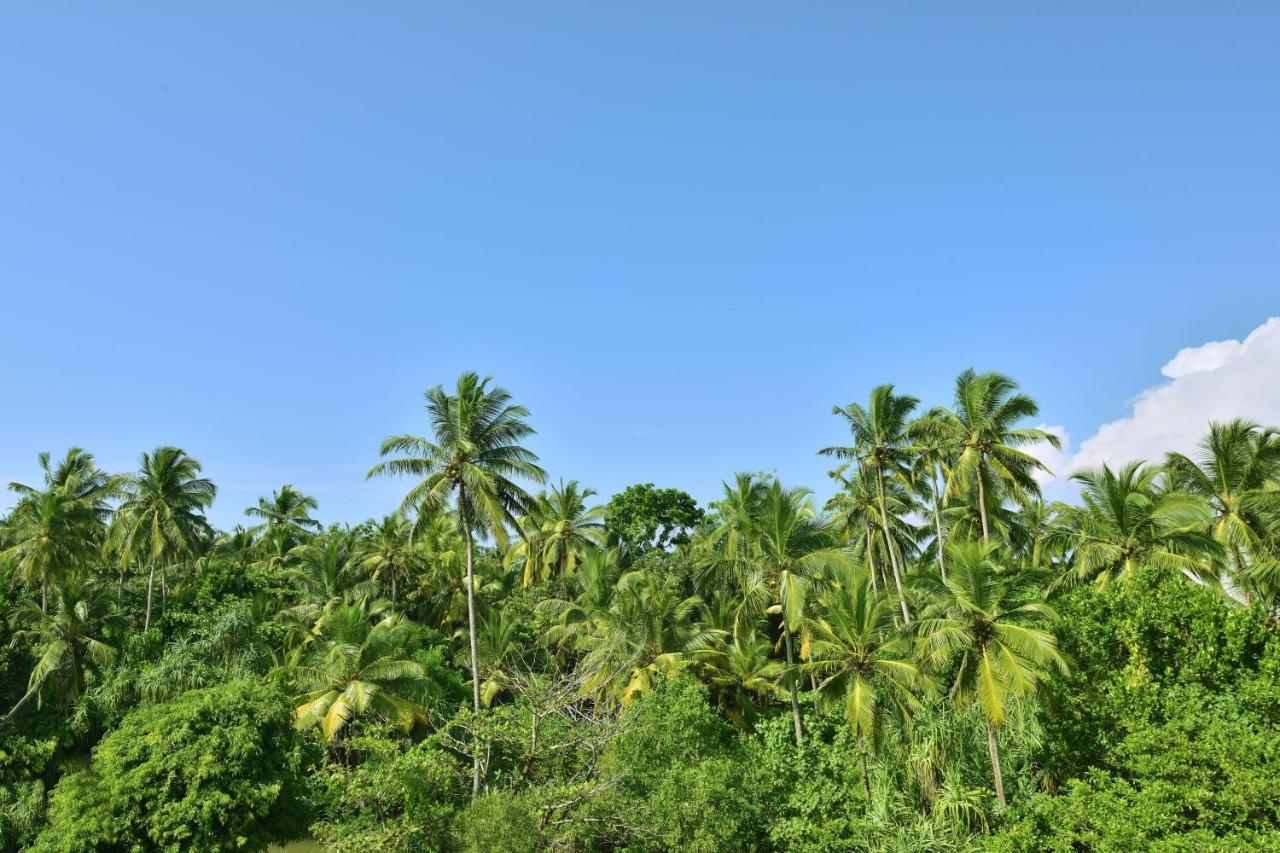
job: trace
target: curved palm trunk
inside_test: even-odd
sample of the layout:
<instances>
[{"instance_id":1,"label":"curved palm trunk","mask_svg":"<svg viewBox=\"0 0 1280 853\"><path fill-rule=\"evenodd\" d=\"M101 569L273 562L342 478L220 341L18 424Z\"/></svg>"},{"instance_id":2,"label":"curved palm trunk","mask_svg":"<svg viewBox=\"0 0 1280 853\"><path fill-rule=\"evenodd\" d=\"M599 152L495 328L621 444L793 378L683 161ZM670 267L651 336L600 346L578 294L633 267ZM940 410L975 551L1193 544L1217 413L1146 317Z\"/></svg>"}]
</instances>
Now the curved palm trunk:
<instances>
[{"instance_id":1,"label":"curved palm trunk","mask_svg":"<svg viewBox=\"0 0 1280 853\"><path fill-rule=\"evenodd\" d=\"M905 622L909 624L911 620L902 585L899 561L893 543L888 523L885 502L883 470L878 468L877 477L880 508L881 523L886 542L886 548L889 553L895 584L900 602L901 611Z\"/></svg>"},{"instance_id":2,"label":"curved palm trunk","mask_svg":"<svg viewBox=\"0 0 1280 853\"><path fill-rule=\"evenodd\" d=\"M985 490L983 474L983 466L980 458L977 470L978 490L978 499L983 540L984 544L988 541L989 535L987 512L985 504Z\"/></svg>"},{"instance_id":3,"label":"curved palm trunk","mask_svg":"<svg viewBox=\"0 0 1280 853\"><path fill-rule=\"evenodd\" d=\"M994 783L999 807L1002 811L1007 807L1003 784L1001 765L996 730L989 720L986 720L988 739L989 754L993 770Z\"/></svg>"},{"instance_id":4,"label":"curved palm trunk","mask_svg":"<svg viewBox=\"0 0 1280 853\"><path fill-rule=\"evenodd\" d=\"M473 686L473 707L477 717L481 709L480 683L478 675L478 649L475 613L473 562L473 548L472 533L468 524L466 534L466 585L470 655L470 664ZM478 747L473 743L473 761L472 794L473 799L478 795L480 786L480 771L481 761Z\"/></svg>"},{"instance_id":5,"label":"curved palm trunk","mask_svg":"<svg viewBox=\"0 0 1280 853\"><path fill-rule=\"evenodd\" d=\"M148 630L150 625L152 609L154 584L156 568L153 562L150 569L147 590L146 613L144 623L144 632Z\"/></svg>"},{"instance_id":6,"label":"curved palm trunk","mask_svg":"<svg viewBox=\"0 0 1280 853\"><path fill-rule=\"evenodd\" d=\"M32 687L22 696L11 710L2 718L0 718L0 729L3 729L16 715L19 711L38 691L39 685Z\"/></svg>"},{"instance_id":7,"label":"curved palm trunk","mask_svg":"<svg viewBox=\"0 0 1280 853\"><path fill-rule=\"evenodd\" d=\"M940 494L938 488L938 469L936 462L931 468L931 480L933 503L933 513L935 522L937 545L937 558L942 579L946 581L946 572L944 556L945 540L940 519Z\"/></svg>"},{"instance_id":8,"label":"curved palm trunk","mask_svg":"<svg viewBox=\"0 0 1280 853\"><path fill-rule=\"evenodd\" d=\"M784 643L790 683L790 699L792 710L795 740L797 747L801 746L803 738L803 732L798 699L798 693L794 669L793 651L791 634L784 621L783 626Z\"/></svg>"},{"instance_id":9,"label":"curved palm trunk","mask_svg":"<svg viewBox=\"0 0 1280 853\"><path fill-rule=\"evenodd\" d=\"M874 547L872 539L872 532L869 524L864 527L865 533L866 549L868 564L871 571L871 581L874 595L878 596L879 592L877 580L877 574L878 570L874 556Z\"/></svg>"}]
</instances>

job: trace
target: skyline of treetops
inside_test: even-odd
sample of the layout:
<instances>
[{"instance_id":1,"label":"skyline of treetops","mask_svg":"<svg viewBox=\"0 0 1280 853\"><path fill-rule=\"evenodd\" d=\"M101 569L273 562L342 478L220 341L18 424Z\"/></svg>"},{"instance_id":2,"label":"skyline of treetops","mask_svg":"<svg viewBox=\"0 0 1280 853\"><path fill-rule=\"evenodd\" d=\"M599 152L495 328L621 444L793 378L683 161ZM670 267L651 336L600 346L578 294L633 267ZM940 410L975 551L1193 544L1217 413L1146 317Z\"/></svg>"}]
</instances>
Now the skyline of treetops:
<instances>
[{"instance_id":1,"label":"skyline of treetops","mask_svg":"<svg viewBox=\"0 0 1280 853\"><path fill-rule=\"evenodd\" d=\"M1078 501L1046 502L1037 479L1048 471L1036 449L1060 447L1058 436L1036 426L1036 400L1004 373L963 370L946 405L928 406L889 383L832 406L828 499L767 472L726 472L720 498L701 505L675 483L638 482L607 498L565 472L547 472L528 445L534 415L494 379L469 372L426 391L421 427L371 446L368 478L392 478L404 496L380 518L321 525L317 499L286 483L244 509L244 524L218 531L206 517L218 491L196 457L173 445L144 451L134 472L101 471L88 449L39 454L39 480L9 484L17 503L1 520L0 850L240 849L304 839L338 850L795 850L1272 849L1280 835L1280 429L1243 419L1209 423L1196 450L1074 471ZM202 756L200 774L173 774L180 756Z\"/></svg>"}]
</instances>

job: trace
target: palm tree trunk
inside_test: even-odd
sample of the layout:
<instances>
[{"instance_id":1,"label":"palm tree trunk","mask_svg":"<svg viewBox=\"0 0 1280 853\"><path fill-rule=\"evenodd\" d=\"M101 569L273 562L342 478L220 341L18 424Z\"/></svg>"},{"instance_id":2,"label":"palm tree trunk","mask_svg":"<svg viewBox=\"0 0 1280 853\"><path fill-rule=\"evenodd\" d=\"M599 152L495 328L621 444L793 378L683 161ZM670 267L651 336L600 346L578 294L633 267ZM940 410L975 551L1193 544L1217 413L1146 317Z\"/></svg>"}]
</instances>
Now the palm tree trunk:
<instances>
[{"instance_id":1,"label":"palm tree trunk","mask_svg":"<svg viewBox=\"0 0 1280 853\"><path fill-rule=\"evenodd\" d=\"M981 462L980 460L977 469L978 491L978 499L983 540L984 544L988 541L989 535L987 513L985 503L985 490L983 478L983 471Z\"/></svg>"},{"instance_id":2,"label":"palm tree trunk","mask_svg":"<svg viewBox=\"0 0 1280 853\"><path fill-rule=\"evenodd\" d=\"M148 630L150 625L152 608L154 583L156 568L153 562L150 569L147 590L146 613L144 623L144 632Z\"/></svg>"},{"instance_id":3,"label":"palm tree trunk","mask_svg":"<svg viewBox=\"0 0 1280 853\"><path fill-rule=\"evenodd\" d=\"M466 537L466 585L468 616L468 628L470 652L470 664L473 686L473 709L478 718L481 708L480 685L478 674L478 648L475 615L472 530L467 524ZM478 745L473 742L473 761L472 794L473 799L478 795L480 786L480 758Z\"/></svg>"},{"instance_id":4,"label":"palm tree trunk","mask_svg":"<svg viewBox=\"0 0 1280 853\"><path fill-rule=\"evenodd\" d=\"M47 602L48 582L47 577L42 577L41 582L41 612L47 614Z\"/></svg>"},{"instance_id":5,"label":"palm tree trunk","mask_svg":"<svg viewBox=\"0 0 1280 853\"><path fill-rule=\"evenodd\" d=\"M0 718L0 729L3 729L15 716L18 712L37 692L40 684L33 686L21 697L13 708L2 718Z\"/></svg>"},{"instance_id":6,"label":"palm tree trunk","mask_svg":"<svg viewBox=\"0 0 1280 853\"><path fill-rule=\"evenodd\" d=\"M394 564L391 568L391 602L394 610L397 600L397 578Z\"/></svg>"},{"instance_id":7,"label":"palm tree trunk","mask_svg":"<svg viewBox=\"0 0 1280 853\"><path fill-rule=\"evenodd\" d=\"M861 772L864 789L869 804L872 796L870 785L866 754L867 746L865 736L861 738L860 760L861 762Z\"/></svg>"},{"instance_id":8,"label":"palm tree trunk","mask_svg":"<svg viewBox=\"0 0 1280 853\"><path fill-rule=\"evenodd\" d=\"M119 572L118 577L117 600L118 604L122 603L124 578L125 572L124 568L122 567Z\"/></svg>"},{"instance_id":9,"label":"palm tree trunk","mask_svg":"<svg viewBox=\"0 0 1280 853\"><path fill-rule=\"evenodd\" d=\"M940 519L940 495L938 490L937 463L931 467L931 482L933 494L933 513L935 522L937 545L937 558L942 580L946 581L946 573L944 555L945 540Z\"/></svg>"},{"instance_id":10,"label":"palm tree trunk","mask_svg":"<svg viewBox=\"0 0 1280 853\"><path fill-rule=\"evenodd\" d=\"M886 548L889 553L895 584L900 601L901 610L906 624L911 621L902 585L899 563L892 539L887 520L887 514L885 502L883 470L878 468L877 479L879 496L881 523L886 542Z\"/></svg>"},{"instance_id":11,"label":"palm tree trunk","mask_svg":"<svg viewBox=\"0 0 1280 853\"><path fill-rule=\"evenodd\" d=\"M802 746L803 732L798 699L798 693L794 668L792 641L791 635L784 621L783 625L784 643L790 683L790 699L792 710L795 740L797 747Z\"/></svg>"},{"instance_id":12,"label":"palm tree trunk","mask_svg":"<svg viewBox=\"0 0 1280 853\"><path fill-rule=\"evenodd\" d=\"M874 547L872 539L872 533L870 525L865 525L865 539L868 564L871 571L871 580L874 594L878 597L879 593L877 579L877 567L874 556Z\"/></svg>"},{"instance_id":13,"label":"palm tree trunk","mask_svg":"<svg viewBox=\"0 0 1280 853\"><path fill-rule=\"evenodd\" d=\"M998 804L1001 811L1005 809L1007 805L1004 791L1000 758L996 730L988 719L986 725L988 737L989 754L993 770L994 781Z\"/></svg>"}]
</instances>

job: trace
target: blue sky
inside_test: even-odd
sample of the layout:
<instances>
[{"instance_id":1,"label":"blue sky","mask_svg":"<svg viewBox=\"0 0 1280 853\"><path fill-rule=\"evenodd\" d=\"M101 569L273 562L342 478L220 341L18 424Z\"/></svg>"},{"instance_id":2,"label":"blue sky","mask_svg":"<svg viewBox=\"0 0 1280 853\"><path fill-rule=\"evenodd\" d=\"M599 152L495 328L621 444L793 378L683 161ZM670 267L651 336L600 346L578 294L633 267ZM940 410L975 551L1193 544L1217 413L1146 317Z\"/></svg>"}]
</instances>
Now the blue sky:
<instances>
[{"instance_id":1,"label":"blue sky","mask_svg":"<svg viewBox=\"0 0 1280 853\"><path fill-rule=\"evenodd\" d=\"M362 480L383 434L424 429L421 391L469 369L492 374L533 410L536 449L551 472L611 492L638 480L683 487L705 501L735 469L766 469L825 491L826 462L813 451L843 437L829 410L888 380L932 403L945 401L955 373L971 365L1008 371L1041 401L1045 421L1081 439L1130 412L1135 396L1168 380L1159 371L1181 348L1245 336L1280 310L1280 7L1275 4L772 4L695 4L232 4L34 4L6 9L0 31L1 479L31 479L37 452L82 444L111 469L129 468L141 450L172 442L198 456L221 489L213 520L229 526L256 497L287 481L319 497L323 520L357 520L392 509L405 484Z\"/></svg>"}]
</instances>

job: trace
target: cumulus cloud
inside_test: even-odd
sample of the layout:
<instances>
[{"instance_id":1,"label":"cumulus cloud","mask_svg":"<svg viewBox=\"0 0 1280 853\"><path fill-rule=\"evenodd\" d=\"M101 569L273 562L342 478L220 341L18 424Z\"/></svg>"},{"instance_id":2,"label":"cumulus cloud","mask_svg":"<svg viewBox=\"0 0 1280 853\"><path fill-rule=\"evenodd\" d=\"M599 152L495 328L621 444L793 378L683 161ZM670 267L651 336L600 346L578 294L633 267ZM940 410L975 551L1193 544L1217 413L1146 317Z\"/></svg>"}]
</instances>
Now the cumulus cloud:
<instances>
[{"instance_id":1,"label":"cumulus cloud","mask_svg":"<svg viewBox=\"0 0 1280 853\"><path fill-rule=\"evenodd\" d=\"M1190 452L1207 430L1209 422L1244 417L1269 425L1280 425L1280 317L1273 318L1252 331L1244 340L1213 341L1180 350L1162 369L1162 374L1172 380L1144 391L1136 398L1131 415L1106 424L1072 451L1058 452L1046 447L1035 451L1060 480L1081 469L1106 463L1114 466L1135 459L1160 459L1166 451ZM1044 427L1065 436L1061 428Z\"/></svg>"}]
</instances>

